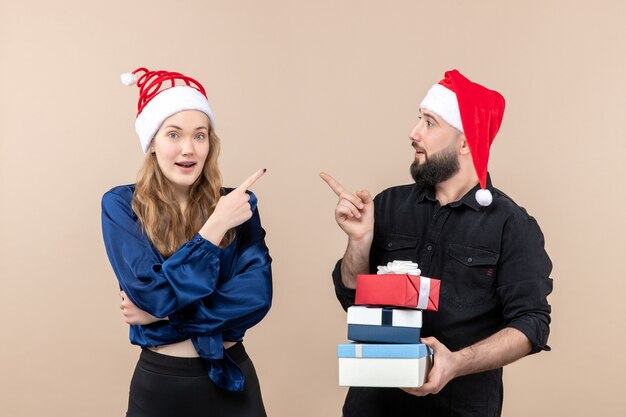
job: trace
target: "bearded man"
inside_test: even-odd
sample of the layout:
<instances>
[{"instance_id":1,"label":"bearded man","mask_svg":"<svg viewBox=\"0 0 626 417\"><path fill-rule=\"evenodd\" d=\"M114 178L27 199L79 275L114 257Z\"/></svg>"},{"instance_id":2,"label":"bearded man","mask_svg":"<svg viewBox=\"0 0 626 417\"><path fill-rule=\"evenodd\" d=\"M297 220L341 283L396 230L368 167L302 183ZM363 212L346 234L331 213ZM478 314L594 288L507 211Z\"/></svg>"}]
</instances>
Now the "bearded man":
<instances>
[{"instance_id":1,"label":"bearded man","mask_svg":"<svg viewBox=\"0 0 626 417\"><path fill-rule=\"evenodd\" d=\"M345 310L354 303L357 274L375 273L377 266L395 260L410 260L417 263L423 275L441 280L439 312L423 311L422 342L434 350L434 363L425 383L416 389L350 387L343 408L343 417L397 416L501 416L503 395L502 373L504 366L529 354L551 349L547 346L551 308L546 298L552 289L551 262L544 249L543 235L535 219L504 193L493 187L487 169L490 147L499 129L504 111L504 98L497 92L469 80L456 70L446 72L444 79L430 89L420 105L418 121L409 137L416 156L410 168L415 184L392 187L378 194L373 200L365 189L352 194L328 174L320 174L339 198L335 211L336 221L348 237L347 249L332 274L337 297Z\"/></svg>"}]
</instances>

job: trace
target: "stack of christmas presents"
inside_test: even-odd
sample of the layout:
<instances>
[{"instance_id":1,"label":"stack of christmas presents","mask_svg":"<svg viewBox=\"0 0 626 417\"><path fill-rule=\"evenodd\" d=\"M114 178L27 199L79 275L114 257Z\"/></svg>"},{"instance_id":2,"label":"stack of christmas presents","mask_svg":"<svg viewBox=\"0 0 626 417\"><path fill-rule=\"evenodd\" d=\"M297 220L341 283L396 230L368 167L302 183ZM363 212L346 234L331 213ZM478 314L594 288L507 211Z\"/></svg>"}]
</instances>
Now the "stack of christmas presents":
<instances>
[{"instance_id":1,"label":"stack of christmas presents","mask_svg":"<svg viewBox=\"0 0 626 417\"><path fill-rule=\"evenodd\" d=\"M348 326L348 338L354 342L338 345L339 369L339 386L388 387L418 387L423 384L432 364L432 350L420 342L420 332L422 325L422 310L438 311L440 280L420 276L420 271L415 263L408 261L394 261L385 266L378 266L378 274L357 275L357 280L355 305L348 308L347 318Z\"/></svg>"}]
</instances>

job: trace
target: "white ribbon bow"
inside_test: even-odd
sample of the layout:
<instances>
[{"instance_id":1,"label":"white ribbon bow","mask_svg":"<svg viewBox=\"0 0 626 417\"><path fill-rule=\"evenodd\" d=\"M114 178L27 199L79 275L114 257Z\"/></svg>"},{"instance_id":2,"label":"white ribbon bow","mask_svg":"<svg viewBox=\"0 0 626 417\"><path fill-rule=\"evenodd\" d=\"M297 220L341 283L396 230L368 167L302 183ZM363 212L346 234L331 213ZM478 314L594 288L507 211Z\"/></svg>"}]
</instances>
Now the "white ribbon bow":
<instances>
[{"instance_id":1,"label":"white ribbon bow","mask_svg":"<svg viewBox=\"0 0 626 417\"><path fill-rule=\"evenodd\" d=\"M418 268L418 264L410 261L402 261L394 260L393 262L389 262L386 266L377 266L378 271L377 274L402 274L415 275L419 276L421 274L421 270Z\"/></svg>"}]
</instances>

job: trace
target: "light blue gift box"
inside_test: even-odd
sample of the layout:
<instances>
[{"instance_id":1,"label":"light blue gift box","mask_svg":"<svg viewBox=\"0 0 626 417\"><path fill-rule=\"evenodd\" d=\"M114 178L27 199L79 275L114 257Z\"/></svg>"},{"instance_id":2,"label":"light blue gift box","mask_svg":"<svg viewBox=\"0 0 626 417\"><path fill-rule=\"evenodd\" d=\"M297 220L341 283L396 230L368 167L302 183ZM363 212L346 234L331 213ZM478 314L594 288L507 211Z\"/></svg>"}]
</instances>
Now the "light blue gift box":
<instances>
[{"instance_id":1,"label":"light blue gift box","mask_svg":"<svg viewBox=\"0 0 626 417\"><path fill-rule=\"evenodd\" d=\"M417 388L423 384L432 365L432 350L423 344L365 344L351 343L338 345L339 371L339 386L384 387L410 387Z\"/></svg>"}]
</instances>

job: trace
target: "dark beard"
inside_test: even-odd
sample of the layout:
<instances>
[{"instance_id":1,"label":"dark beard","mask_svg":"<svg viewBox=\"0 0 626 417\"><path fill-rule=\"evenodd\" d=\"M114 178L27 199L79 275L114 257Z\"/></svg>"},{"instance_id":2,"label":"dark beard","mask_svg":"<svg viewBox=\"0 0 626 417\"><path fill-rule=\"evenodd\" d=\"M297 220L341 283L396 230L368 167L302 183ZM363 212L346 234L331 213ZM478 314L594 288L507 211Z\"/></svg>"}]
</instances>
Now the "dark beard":
<instances>
[{"instance_id":1,"label":"dark beard","mask_svg":"<svg viewBox=\"0 0 626 417\"><path fill-rule=\"evenodd\" d=\"M411 175L417 185L424 187L433 187L439 183L447 180L459 171L460 167L456 156L455 147L451 147L443 150L429 157L426 155L424 163L420 163L415 159L410 168Z\"/></svg>"}]
</instances>

